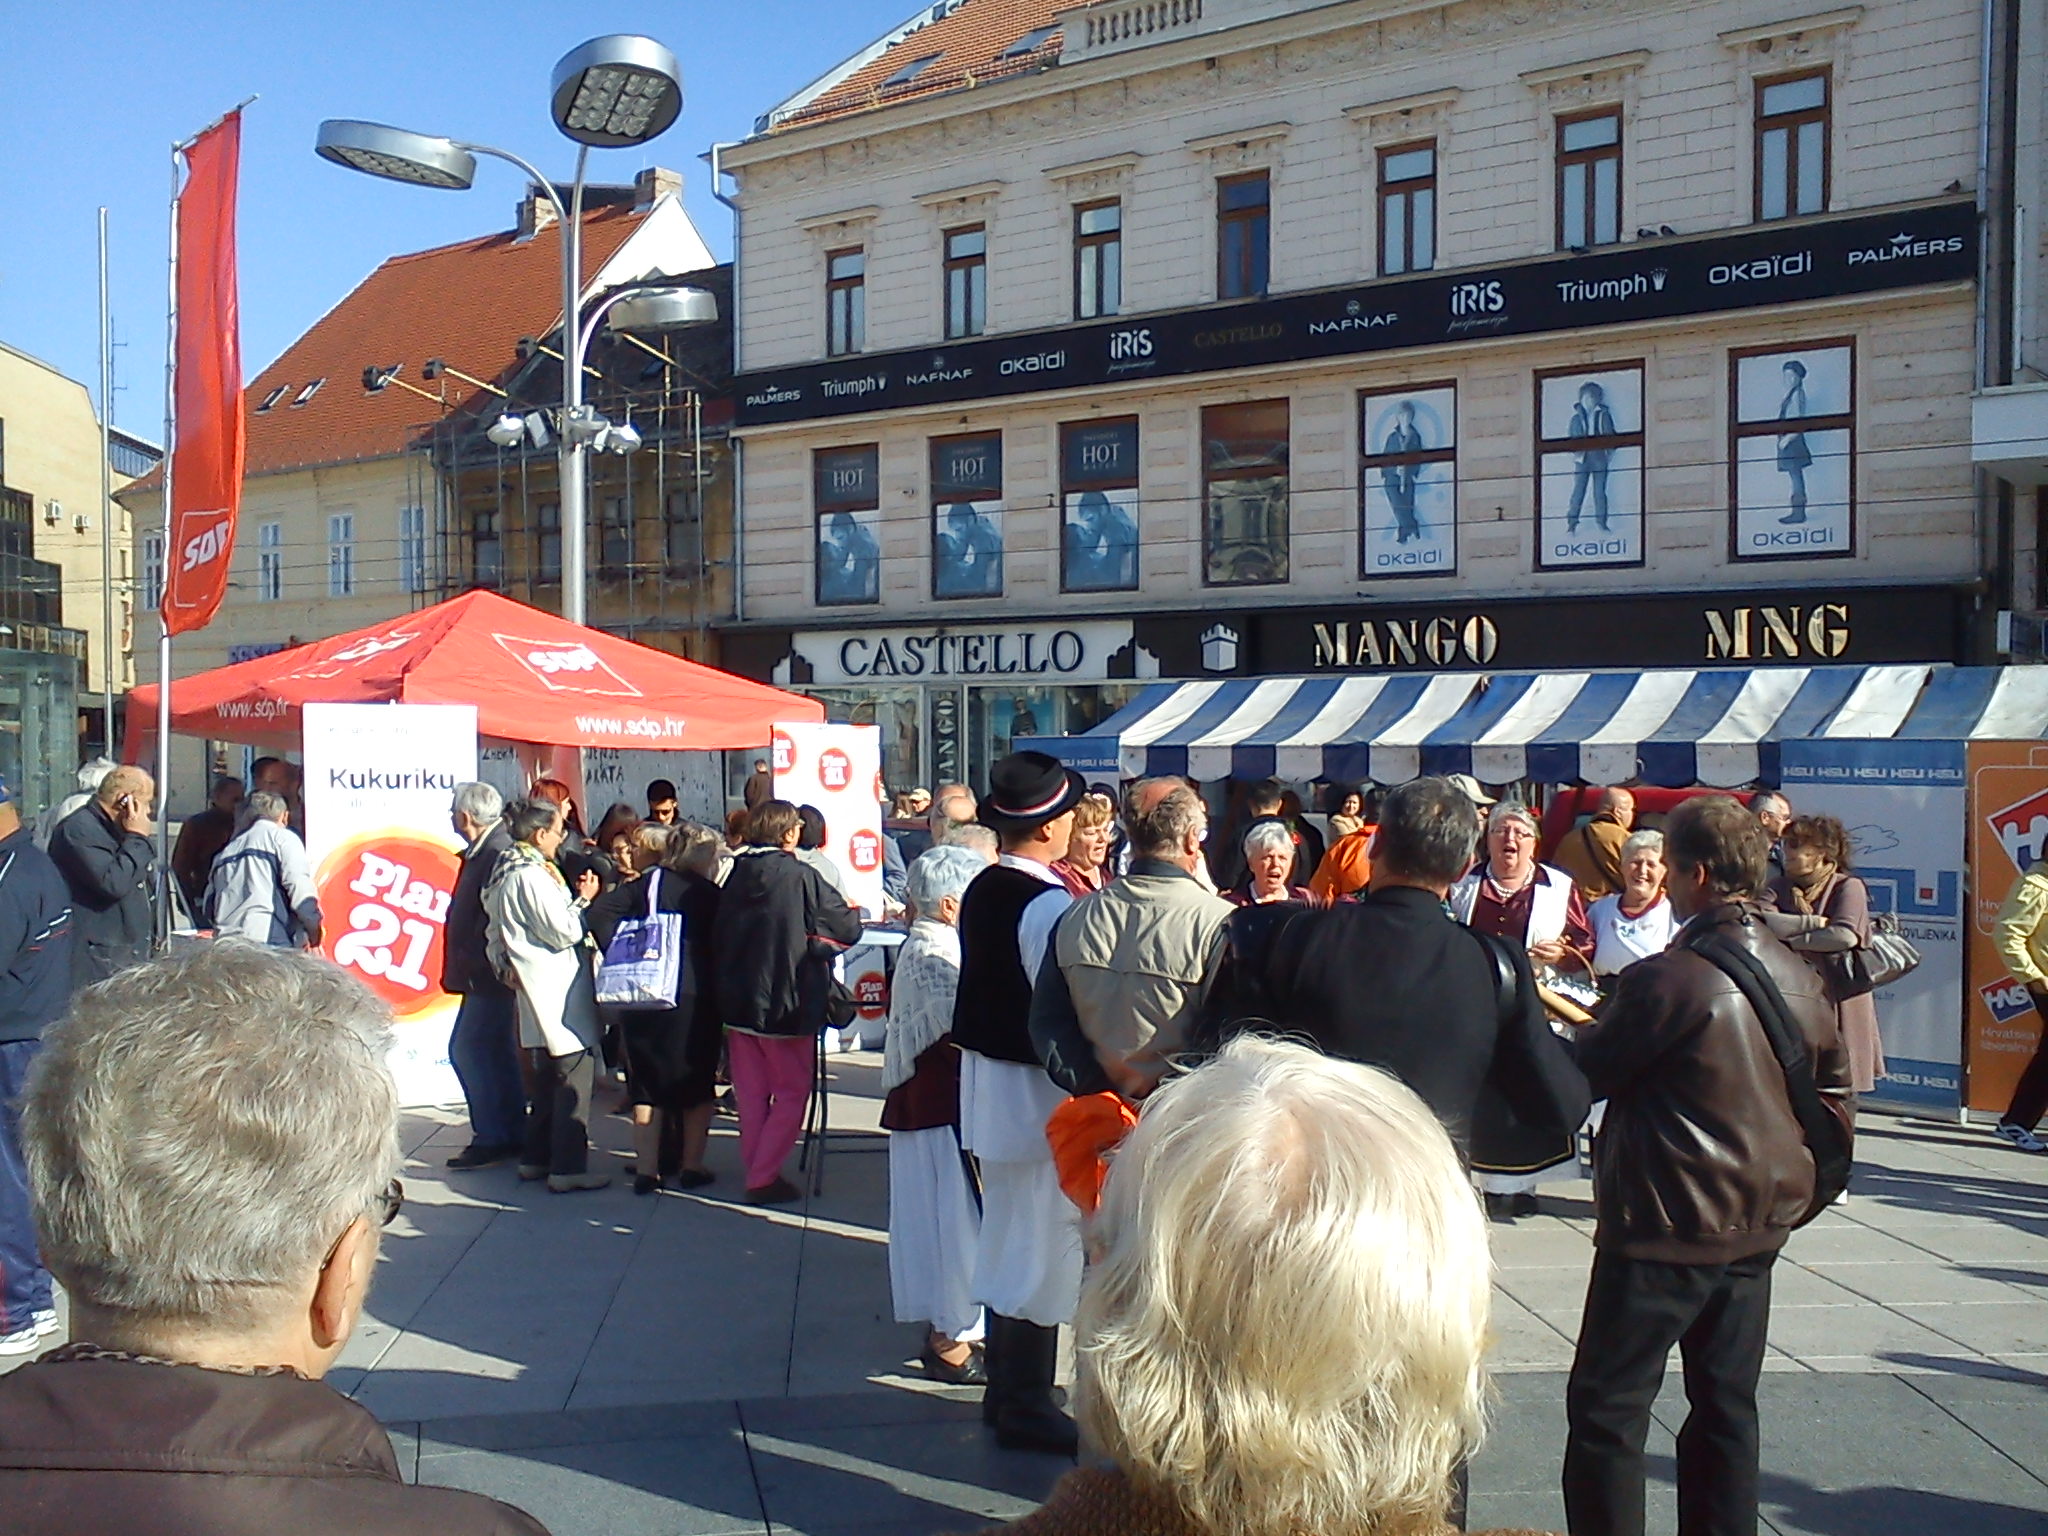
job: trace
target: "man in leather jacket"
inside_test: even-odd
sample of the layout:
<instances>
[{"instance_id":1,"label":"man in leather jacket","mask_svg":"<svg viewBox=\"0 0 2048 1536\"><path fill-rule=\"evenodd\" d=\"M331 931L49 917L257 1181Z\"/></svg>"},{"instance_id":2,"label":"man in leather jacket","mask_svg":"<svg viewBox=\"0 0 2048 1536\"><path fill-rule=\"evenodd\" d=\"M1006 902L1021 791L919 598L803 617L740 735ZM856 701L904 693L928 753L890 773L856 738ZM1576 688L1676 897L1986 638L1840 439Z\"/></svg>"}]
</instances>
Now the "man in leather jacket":
<instances>
[{"instance_id":1,"label":"man in leather jacket","mask_svg":"<svg viewBox=\"0 0 2048 1536\"><path fill-rule=\"evenodd\" d=\"M1678 1529L1689 1536L1753 1535L1757 1527L1758 1439L1755 1392L1766 1343L1772 1264L1791 1231L1811 1214L1817 1166L1795 1113L1785 1075L1760 1019L1733 978L1687 944L1710 935L1746 951L1774 983L1791 1024L1806 1042L1823 1101L1842 1121L1854 1114L1848 1060L1833 1010L1816 973L1769 932L1754 901L1766 875L1770 839L1761 823L1730 796L1698 796L1675 808L1665 825L1670 900L1686 923L1667 952L1631 967L1598 1022L1580 1032L1577 1055L1595 1095L1609 1100L1596 1160L1595 1256L1567 1398L1569 1429L1563 1472L1564 1499L1573 1536L1631 1536L1644 1530L1644 1440L1671 1344L1681 1347L1691 1411L1678 1437Z\"/></svg>"}]
</instances>

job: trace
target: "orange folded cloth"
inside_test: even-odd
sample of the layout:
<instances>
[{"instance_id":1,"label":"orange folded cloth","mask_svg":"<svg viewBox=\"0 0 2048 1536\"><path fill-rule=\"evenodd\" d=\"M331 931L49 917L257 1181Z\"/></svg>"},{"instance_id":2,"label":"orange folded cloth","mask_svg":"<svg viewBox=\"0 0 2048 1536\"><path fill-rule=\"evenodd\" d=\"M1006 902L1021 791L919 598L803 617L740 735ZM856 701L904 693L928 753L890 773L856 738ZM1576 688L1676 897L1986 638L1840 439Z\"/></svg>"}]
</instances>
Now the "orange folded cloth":
<instances>
[{"instance_id":1,"label":"orange folded cloth","mask_svg":"<svg viewBox=\"0 0 2048 1536\"><path fill-rule=\"evenodd\" d=\"M1106 1157L1138 1121L1137 1109L1114 1092L1103 1092L1069 1099L1056 1109L1047 1122L1046 1137L1052 1152L1061 1189L1085 1216L1093 1213L1097 1207L1107 1170Z\"/></svg>"}]
</instances>

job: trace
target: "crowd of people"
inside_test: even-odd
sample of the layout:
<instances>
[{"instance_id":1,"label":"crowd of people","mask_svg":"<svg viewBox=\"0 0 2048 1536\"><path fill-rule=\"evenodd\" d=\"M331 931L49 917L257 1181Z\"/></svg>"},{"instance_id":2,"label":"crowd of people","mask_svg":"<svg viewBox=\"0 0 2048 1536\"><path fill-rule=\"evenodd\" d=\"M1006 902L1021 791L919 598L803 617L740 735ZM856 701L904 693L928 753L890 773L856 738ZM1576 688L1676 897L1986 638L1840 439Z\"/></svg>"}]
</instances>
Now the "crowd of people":
<instances>
[{"instance_id":1,"label":"crowd of people","mask_svg":"<svg viewBox=\"0 0 2048 1536\"><path fill-rule=\"evenodd\" d=\"M1644 1529L1646 1429L1672 1346L1683 1355L1690 1409L1676 1468L1681 1528L1709 1534L1756 1528L1757 1400L1775 1258L1792 1231L1845 1192L1855 1101L1884 1071L1875 1011L1855 961L1873 925L1842 825L1767 796L1692 795L1647 829L1619 788L1544 861L1537 815L1461 774L1335 794L1327 842L1280 785L1255 785L1227 834L1188 780L1143 778L1116 795L1029 751L995 763L984 795L956 783L901 798L891 832L907 931L895 964L883 1060L892 1301L932 1379L982 1387L983 1417L1000 1446L1091 1457L1020 1530L1283 1536L1323 1527L1433 1533L1462 1522L1463 1467L1479 1441L1489 1286L1485 1225L1535 1211L1537 1181L1596 1123L1594 1264L1567 1398L1564 1503L1577 1536ZM386 1022L370 994L323 961L289 765L265 764L186 825L171 872L223 938L152 960L153 785L140 769L108 767L37 843L0 790L0 1352L32 1354L56 1331L51 1275L71 1297L73 1342L0 1381L0 1500L32 1534L179 1519L211 1500L244 1524L290 1518L311 1529L537 1531L527 1516L468 1494L404 1487L381 1429L319 1382L360 1316L379 1237L402 1197ZM444 987L461 998L450 1046L471 1123L455 1172L503 1165L561 1195L603 1187L588 1131L600 1092L622 1075L633 1126L635 1192L704 1188L722 1080L737 1111L743 1200L786 1204L821 1034L848 1003L833 962L863 931L805 808L772 797L762 764L726 830L687 822L665 780L585 833L568 787L544 778L511 803L482 782L457 787L449 815L465 851L446 921ZM2048 870L2016 886L2000 924L2000 947L2048 1013ZM1998 1130L2026 1152L2048 1096L2046 1045ZM1060 1327L1075 1329L1074 1415L1054 1386ZM166 1444L219 1470L262 1475L208 1480L165 1458ZM344 1465L362 1477L347 1501L327 1485Z\"/></svg>"}]
</instances>

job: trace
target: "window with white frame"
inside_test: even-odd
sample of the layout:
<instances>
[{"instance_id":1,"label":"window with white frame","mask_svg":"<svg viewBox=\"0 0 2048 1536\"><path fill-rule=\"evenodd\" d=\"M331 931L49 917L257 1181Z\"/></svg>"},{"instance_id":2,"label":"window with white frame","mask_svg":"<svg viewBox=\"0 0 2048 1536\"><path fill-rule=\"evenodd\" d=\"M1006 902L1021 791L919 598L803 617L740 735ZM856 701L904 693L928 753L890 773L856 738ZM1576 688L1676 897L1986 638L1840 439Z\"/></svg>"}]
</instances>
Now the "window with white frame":
<instances>
[{"instance_id":1,"label":"window with white frame","mask_svg":"<svg viewBox=\"0 0 2048 1536\"><path fill-rule=\"evenodd\" d=\"M354 516L351 512L330 514L328 521L328 588L330 597L351 596L355 589L355 562Z\"/></svg>"},{"instance_id":2,"label":"window with white frame","mask_svg":"<svg viewBox=\"0 0 2048 1536\"><path fill-rule=\"evenodd\" d=\"M427 590L430 584L430 571L426 513L424 507L408 506L400 509L398 518L401 587L410 594Z\"/></svg>"},{"instance_id":3,"label":"window with white frame","mask_svg":"<svg viewBox=\"0 0 2048 1536\"><path fill-rule=\"evenodd\" d=\"M283 552L282 523L275 521L259 524L258 535L259 554L258 595L261 602L276 602L281 600L283 584Z\"/></svg>"}]
</instances>

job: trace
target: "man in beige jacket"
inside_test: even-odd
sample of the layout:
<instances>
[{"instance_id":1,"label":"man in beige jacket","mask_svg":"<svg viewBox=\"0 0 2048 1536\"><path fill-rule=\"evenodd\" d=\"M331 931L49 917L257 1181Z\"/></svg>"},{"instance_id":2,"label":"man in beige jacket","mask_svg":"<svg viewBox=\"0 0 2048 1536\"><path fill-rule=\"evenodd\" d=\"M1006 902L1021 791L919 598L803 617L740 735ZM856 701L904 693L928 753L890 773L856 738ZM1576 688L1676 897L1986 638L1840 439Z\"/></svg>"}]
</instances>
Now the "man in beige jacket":
<instances>
[{"instance_id":1,"label":"man in beige jacket","mask_svg":"<svg viewBox=\"0 0 2048 1536\"><path fill-rule=\"evenodd\" d=\"M1218 971L1232 905L1199 880L1208 816L1199 795L1181 778L1139 780L1125 797L1124 820L1133 859L1126 875L1070 907L1053 932L1050 963L1039 970L1029 1022L1034 1046L1055 1082L1075 1093L1097 1092L1111 1087L1133 1099L1150 1092L1185 1043Z\"/></svg>"},{"instance_id":2,"label":"man in beige jacket","mask_svg":"<svg viewBox=\"0 0 2048 1536\"><path fill-rule=\"evenodd\" d=\"M1570 831L1560 841L1551 862L1569 874L1586 904L1621 890L1625 883L1621 870L1621 850L1634 824L1635 798L1627 788L1611 787L1604 790L1597 810L1588 822Z\"/></svg>"},{"instance_id":3,"label":"man in beige jacket","mask_svg":"<svg viewBox=\"0 0 2048 1536\"><path fill-rule=\"evenodd\" d=\"M1993 928L1994 944L2013 978L2025 985L2039 1017L2048 1021L2048 860L2037 862L2010 889ZM2031 1060L2021 1076L2008 1107L1993 1132L2019 1150L2034 1154L2048 1153L2048 1146L2034 1133L2048 1107L2048 1022L2044 1023L2044 1032Z\"/></svg>"}]
</instances>

